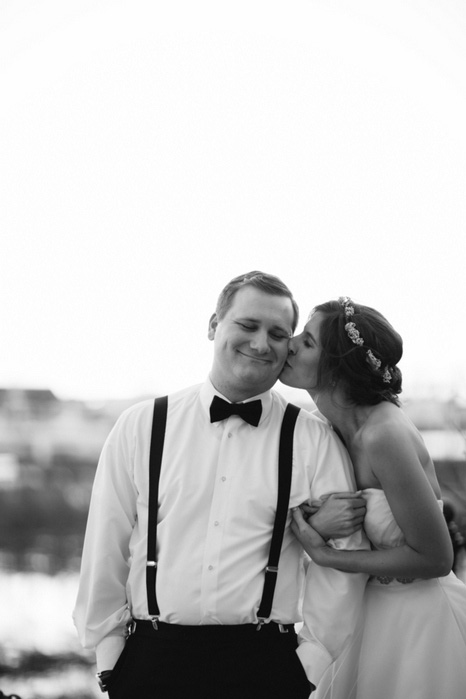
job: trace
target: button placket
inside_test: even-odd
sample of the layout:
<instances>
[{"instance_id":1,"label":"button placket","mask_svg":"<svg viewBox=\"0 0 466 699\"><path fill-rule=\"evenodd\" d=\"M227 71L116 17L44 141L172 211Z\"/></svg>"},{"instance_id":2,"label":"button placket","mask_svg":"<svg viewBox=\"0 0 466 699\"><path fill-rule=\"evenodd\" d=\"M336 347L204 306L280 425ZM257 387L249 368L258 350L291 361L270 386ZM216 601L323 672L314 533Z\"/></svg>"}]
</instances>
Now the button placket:
<instances>
[{"instance_id":1,"label":"button placket","mask_svg":"<svg viewBox=\"0 0 466 699\"><path fill-rule=\"evenodd\" d=\"M234 464L229 462L234 458L230 448L231 440L235 432L234 428L223 432L217 463L217 476L212 496L208 528L206 534L204 549L203 570L201 582L201 604L205 615L209 616L216 612L216 602L218 595L218 581L220 572L219 565L222 546L224 517L227 507L230 490L228 486L230 472Z\"/></svg>"}]
</instances>

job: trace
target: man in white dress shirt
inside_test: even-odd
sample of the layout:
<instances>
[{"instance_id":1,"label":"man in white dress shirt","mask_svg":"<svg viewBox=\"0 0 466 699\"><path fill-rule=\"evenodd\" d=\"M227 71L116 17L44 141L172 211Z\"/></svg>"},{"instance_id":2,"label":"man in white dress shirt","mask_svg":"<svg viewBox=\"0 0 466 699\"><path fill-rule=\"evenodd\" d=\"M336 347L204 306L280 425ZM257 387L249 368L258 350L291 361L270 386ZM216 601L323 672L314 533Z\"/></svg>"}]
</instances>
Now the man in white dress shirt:
<instances>
[{"instance_id":1,"label":"man in white dress shirt","mask_svg":"<svg viewBox=\"0 0 466 699\"><path fill-rule=\"evenodd\" d=\"M350 461L341 443L326 424L301 409L294 430L291 490L272 607L266 619L258 619L277 501L277 470L279 435L287 401L272 389L288 355L288 341L297 326L298 309L290 291L278 278L256 271L233 279L222 292L209 323L208 336L215 343L212 370L206 382L170 395L158 493L156 590L158 614L151 614L146 569L148 561L149 460L154 401L142 402L123 412L105 443L96 473L84 546L79 592L73 617L83 646L96 649L97 668L103 690L113 699L184 698L188 696L217 699L307 698L350 636L358 616L366 577L308 564L306 573L302 549L290 530L291 509L309 498L314 500L329 492L355 490ZM210 406L250 403L260 413L251 424L237 414L215 418ZM340 548L366 547L361 529L333 543ZM297 639L293 624L304 621Z\"/></svg>"}]
</instances>

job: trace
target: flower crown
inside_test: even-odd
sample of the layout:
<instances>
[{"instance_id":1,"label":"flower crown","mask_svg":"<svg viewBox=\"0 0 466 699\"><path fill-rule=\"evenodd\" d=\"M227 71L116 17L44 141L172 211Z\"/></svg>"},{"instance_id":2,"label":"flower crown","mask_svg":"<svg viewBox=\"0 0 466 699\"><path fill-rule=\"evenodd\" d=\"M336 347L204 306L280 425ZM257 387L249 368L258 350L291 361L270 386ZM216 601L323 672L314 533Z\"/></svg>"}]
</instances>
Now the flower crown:
<instances>
[{"instance_id":1,"label":"flower crown","mask_svg":"<svg viewBox=\"0 0 466 699\"><path fill-rule=\"evenodd\" d=\"M352 302L348 296L338 298L340 304L344 308L345 317L347 321L344 327L351 341L355 344L362 347L365 343L365 342L356 326L354 322L350 320L355 313L354 308L351 304ZM377 371L381 370L381 360L376 357L370 348L366 350L366 360L376 372ZM390 383L392 379L391 373L387 364L382 375L382 379L384 383Z\"/></svg>"}]
</instances>

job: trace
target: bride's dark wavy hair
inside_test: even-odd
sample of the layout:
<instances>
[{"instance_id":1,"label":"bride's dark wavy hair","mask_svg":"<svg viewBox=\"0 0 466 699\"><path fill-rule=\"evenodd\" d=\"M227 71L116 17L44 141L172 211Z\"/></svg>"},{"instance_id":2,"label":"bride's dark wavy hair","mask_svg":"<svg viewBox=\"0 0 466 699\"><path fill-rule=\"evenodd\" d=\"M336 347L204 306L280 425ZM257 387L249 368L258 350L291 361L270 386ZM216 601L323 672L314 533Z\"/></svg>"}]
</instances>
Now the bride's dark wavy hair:
<instances>
[{"instance_id":1,"label":"bride's dark wavy hair","mask_svg":"<svg viewBox=\"0 0 466 699\"><path fill-rule=\"evenodd\" d=\"M317 389L339 386L343 388L349 400L356 405L375 405L385 400L400 406L398 396L402 391L402 374L397 365L402 356L403 350L402 338L382 314L372 308L349 301L355 313L349 317L345 313L345 307L339 301L333 300L314 307L311 315L318 312L323 316L320 328L320 342L322 350L317 371ZM354 344L344 326L349 322L354 323L359 335L364 341L363 345ZM381 362L379 370L368 359L367 350L371 350L373 356ZM384 381L384 375L390 377L390 381Z\"/></svg>"}]
</instances>

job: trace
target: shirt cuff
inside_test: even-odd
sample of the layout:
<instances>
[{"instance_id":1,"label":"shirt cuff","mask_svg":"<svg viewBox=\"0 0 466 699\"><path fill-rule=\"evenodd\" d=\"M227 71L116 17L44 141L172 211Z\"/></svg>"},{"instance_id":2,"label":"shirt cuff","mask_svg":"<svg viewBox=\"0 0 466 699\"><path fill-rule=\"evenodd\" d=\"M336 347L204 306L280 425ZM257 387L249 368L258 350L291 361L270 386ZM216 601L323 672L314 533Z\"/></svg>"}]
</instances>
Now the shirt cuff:
<instances>
[{"instance_id":1,"label":"shirt cuff","mask_svg":"<svg viewBox=\"0 0 466 699\"><path fill-rule=\"evenodd\" d=\"M313 685L317 686L324 673L334 660L329 653L323 648L319 648L311 642L301 642L296 651L306 673L308 679Z\"/></svg>"},{"instance_id":2,"label":"shirt cuff","mask_svg":"<svg viewBox=\"0 0 466 699\"><path fill-rule=\"evenodd\" d=\"M100 643L96 646L96 659L97 671L100 672L113 669L125 645L125 637L113 635L104 637Z\"/></svg>"}]
</instances>

